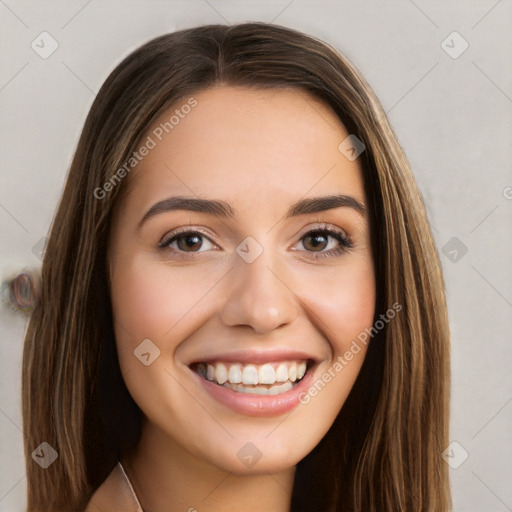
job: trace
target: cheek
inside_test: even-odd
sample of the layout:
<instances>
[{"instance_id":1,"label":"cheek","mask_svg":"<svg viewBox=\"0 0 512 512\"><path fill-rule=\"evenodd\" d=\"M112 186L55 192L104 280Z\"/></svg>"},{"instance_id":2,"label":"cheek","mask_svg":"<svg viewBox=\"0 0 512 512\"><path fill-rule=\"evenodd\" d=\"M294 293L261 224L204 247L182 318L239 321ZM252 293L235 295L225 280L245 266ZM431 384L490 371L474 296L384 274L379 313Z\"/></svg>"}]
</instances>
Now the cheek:
<instances>
[{"instance_id":1,"label":"cheek","mask_svg":"<svg viewBox=\"0 0 512 512\"><path fill-rule=\"evenodd\" d=\"M301 398L310 428L317 430L319 436L323 436L331 426L346 400L359 373L367 351L367 344L357 337L372 326L375 312L376 286L373 265L370 259L362 259L346 267L336 269L328 279L325 275L321 280L309 280L310 283L316 283L313 287L309 286L308 303L310 308L314 313L315 325L326 339L325 345L330 353L319 366L314 382Z\"/></svg>"},{"instance_id":2,"label":"cheek","mask_svg":"<svg viewBox=\"0 0 512 512\"><path fill-rule=\"evenodd\" d=\"M359 334L372 325L375 312L376 286L373 268L371 261L362 260L357 264L334 270L330 276L324 276L320 279L308 279L307 292L303 294L307 299L308 305L315 314L317 321L316 325L330 343L333 352L340 353L345 351Z\"/></svg>"},{"instance_id":3,"label":"cheek","mask_svg":"<svg viewBox=\"0 0 512 512\"><path fill-rule=\"evenodd\" d=\"M213 285L212 274L190 268L183 268L170 270L160 264L151 263L142 257L136 257L124 263L115 273L112 284L112 301L115 320L125 338L127 334L134 340L139 342L147 338L161 339L169 334L180 325L181 321L189 315L193 315L195 309L199 309L201 299Z\"/></svg>"},{"instance_id":4,"label":"cheek","mask_svg":"<svg viewBox=\"0 0 512 512\"><path fill-rule=\"evenodd\" d=\"M208 301L202 300L215 283L214 272L191 268L171 268L160 262L152 261L144 252L118 261L112 274L112 287L111 291L116 345L122 374L131 396L148 417L158 417L162 409L183 414L190 405L190 395L184 392L174 379L175 371L172 364L173 354L181 342L190 336L204 313L203 309ZM149 364L145 366L141 354L149 353Z\"/></svg>"}]
</instances>

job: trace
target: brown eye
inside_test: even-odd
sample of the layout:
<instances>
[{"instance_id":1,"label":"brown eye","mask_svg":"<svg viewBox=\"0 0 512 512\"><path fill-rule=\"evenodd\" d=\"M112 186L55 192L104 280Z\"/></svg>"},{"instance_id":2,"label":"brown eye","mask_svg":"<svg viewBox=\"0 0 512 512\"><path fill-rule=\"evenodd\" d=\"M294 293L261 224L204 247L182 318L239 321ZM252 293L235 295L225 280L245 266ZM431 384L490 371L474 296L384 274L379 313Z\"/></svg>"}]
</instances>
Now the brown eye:
<instances>
[{"instance_id":1,"label":"brown eye","mask_svg":"<svg viewBox=\"0 0 512 512\"><path fill-rule=\"evenodd\" d=\"M339 255L347 251L353 247L353 245L349 238L345 236L343 232L328 228L324 228L322 229L316 229L309 232L301 238L302 244L305 251L312 253L314 258L333 256Z\"/></svg>"},{"instance_id":2,"label":"brown eye","mask_svg":"<svg viewBox=\"0 0 512 512\"><path fill-rule=\"evenodd\" d=\"M303 244L306 249L314 251L319 250L323 250L327 246L329 237L324 234L320 232L315 232L315 234L309 234L304 237L305 242Z\"/></svg>"},{"instance_id":3,"label":"brown eye","mask_svg":"<svg viewBox=\"0 0 512 512\"><path fill-rule=\"evenodd\" d=\"M180 250L186 251L190 250L195 251L201 248L202 242L202 236L195 234L187 234L185 235L180 235L174 238L177 240L177 245Z\"/></svg>"},{"instance_id":4,"label":"brown eye","mask_svg":"<svg viewBox=\"0 0 512 512\"><path fill-rule=\"evenodd\" d=\"M205 235L197 231L189 231L191 230L177 233L171 233L162 240L159 245L160 248L168 248L174 251L187 253L202 252L211 249L214 245L212 241Z\"/></svg>"}]
</instances>

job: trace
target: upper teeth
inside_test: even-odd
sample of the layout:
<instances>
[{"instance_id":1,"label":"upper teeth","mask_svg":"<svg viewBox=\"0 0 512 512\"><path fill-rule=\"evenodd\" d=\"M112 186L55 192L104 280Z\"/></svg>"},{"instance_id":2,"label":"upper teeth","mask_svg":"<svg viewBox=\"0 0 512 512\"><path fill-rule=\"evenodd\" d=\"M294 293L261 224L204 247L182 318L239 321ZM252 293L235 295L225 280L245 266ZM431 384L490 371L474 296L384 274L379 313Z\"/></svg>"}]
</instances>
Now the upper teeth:
<instances>
[{"instance_id":1,"label":"upper teeth","mask_svg":"<svg viewBox=\"0 0 512 512\"><path fill-rule=\"evenodd\" d=\"M266 363L261 365L234 363L199 363L197 366L197 372L204 377L211 381L215 381L221 385L227 382L234 384L239 384L241 383L249 385L283 383L287 381L294 382L301 379L306 372L306 361L289 361L291 362L273 363Z\"/></svg>"}]
</instances>

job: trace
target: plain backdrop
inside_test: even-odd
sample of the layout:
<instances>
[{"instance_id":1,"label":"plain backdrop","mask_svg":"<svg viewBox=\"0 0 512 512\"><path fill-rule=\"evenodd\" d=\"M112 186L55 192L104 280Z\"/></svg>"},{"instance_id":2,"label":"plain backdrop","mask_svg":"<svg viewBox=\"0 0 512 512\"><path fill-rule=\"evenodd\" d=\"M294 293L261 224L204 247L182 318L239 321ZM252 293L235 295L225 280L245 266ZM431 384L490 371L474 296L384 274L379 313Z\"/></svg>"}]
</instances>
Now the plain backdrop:
<instances>
[{"instance_id":1,"label":"plain backdrop","mask_svg":"<svg viewBox=\"0 0 512 512\"><path fill-rule=\"evenodd\" d=\"M512 1L354 1L261 0L236 2L227 0L151 1L90 0L34 1L0 0L0 268L2 279L27 266L39 266L38 248L48 231L87 111L98 89L116 64L133 49L159 34L207 23L233 23L256 20L277 23L311 33L338 48L361 70L379 97L408 157L428 207L429 217L442 260L446 283L452 339L452 388L451 445L443 456L452 464L451 475L455 512L503 512L512 510L512 377L512 346L510 328L512 317ZM15 314L2 302L0 310L0 511L23 511L26 487L21 410L21 359L26 317Z\"/></svg>"}]
</instances>

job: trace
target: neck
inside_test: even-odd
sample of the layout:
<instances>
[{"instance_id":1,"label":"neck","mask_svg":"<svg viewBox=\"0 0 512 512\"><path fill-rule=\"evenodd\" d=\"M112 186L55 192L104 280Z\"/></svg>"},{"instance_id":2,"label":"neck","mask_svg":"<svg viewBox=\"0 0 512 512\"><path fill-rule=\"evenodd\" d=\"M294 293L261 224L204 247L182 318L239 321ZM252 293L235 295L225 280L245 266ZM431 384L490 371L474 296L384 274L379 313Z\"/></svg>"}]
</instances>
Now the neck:
<instances>
[{"instance_id":1,"label":"neck","mask_svg":"<svg viewBox=\"0 0 512 512\"><path fill-rule=\"evenodd\" d=\"M270 509L274 512L289 512L295 472L295 467L273 473L238 475L222 469L194 456L175 443L159 429L146 421L143 421L140 440L135 448L126 454L123 459L129 476L144 512L196 512L202 510L217 512L233 509L239 512L253 512Z\"/></svg>"}]
</instances>

